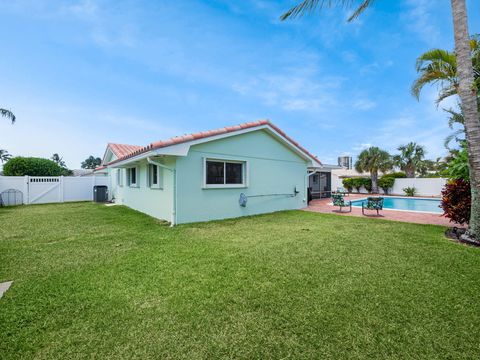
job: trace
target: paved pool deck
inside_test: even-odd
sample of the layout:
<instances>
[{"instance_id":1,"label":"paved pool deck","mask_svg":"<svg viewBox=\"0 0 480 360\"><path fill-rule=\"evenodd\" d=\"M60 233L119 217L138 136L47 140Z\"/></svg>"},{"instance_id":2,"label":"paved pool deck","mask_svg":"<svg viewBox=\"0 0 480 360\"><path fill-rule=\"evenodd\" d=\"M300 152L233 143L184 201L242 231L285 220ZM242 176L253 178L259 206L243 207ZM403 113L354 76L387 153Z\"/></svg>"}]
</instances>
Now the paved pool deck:
<instances>
[{"instance_id":1,"label":"paved pool deck","mask_svg":"<svg viewBox=\"0 0 480 360\"><path fill-rule=\"evenodd\" d=\"M375 218L413 223L440 225L450 227L455 226L460 227L459 225L452 223L446 218L439 214L403 211L385 209L380 212L380 216L377 216L375 211L367 211L368 215L366 216L362 214L362 209L358 207L352 207L352 212L345 212L349 209L343 208L344 212L339 213L338 207L331 205L332 199L331 198L312 200L307 208L302 210L314 212L337 214L341 216L351 216ZM361 194L351 194L345 197L345 200L353 200L363 198L369 195Z\"/></svg>"}]
</instances>

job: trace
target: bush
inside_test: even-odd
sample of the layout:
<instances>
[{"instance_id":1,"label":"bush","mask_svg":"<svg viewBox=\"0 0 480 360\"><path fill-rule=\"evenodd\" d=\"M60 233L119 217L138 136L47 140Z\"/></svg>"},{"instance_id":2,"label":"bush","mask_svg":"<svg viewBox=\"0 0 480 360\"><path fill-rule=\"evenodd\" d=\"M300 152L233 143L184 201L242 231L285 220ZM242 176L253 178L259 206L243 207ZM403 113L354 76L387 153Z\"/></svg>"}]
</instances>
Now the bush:
<instances>
[{"instance_id":1,"label":"bush","mask_svg":"<svg viewBox=\"0 0 480 360\"><path fill-rule=\"evenodd\" d=\"M64 174L64 169L54 162L54 161L42 158L28 157L14 157L5 164L3 168L3 174L6 176L23 176L27 175L32 176L59 176Z\"/></svg>"},{"instance_id":2,"label":"bush","mask_svg":"<svg viewBox=\"0 0 480 360\"><path fill-rule=\"evenodd\" d=\"M452 180L447 183L442 191L442 197L441 206L444 212L444 216L448 218L452 221L459 224L468 224L470 215L471 203L471 190L469 181L462 179L455 179L457 180Z\"/></svg>"},{"instance_id":3,"label":"bush","mask_svg":"<svg viewBox=\"0 0 480 360\"><path fill-rule=\"evenodd\" d=\"M414 187L408 187L401 189L405 192L406 196L413 196L411 197L415 196L416 192L416 188Z\"/></svg>"},{"instance_id":4,"label":"bush","mask_svg":"<svg viewBox=\"0 0 480 360\"><path fill-rule=\"evenodd\" d=\"M391 173L383 175L383 177L402 178L406 178L407 177L405 173L403 172L394 172L392 173Z\"/></svg>"},{"instance_id":5,"label":"bush","mask_svg":"<svg viewBox=\"0 0 480 360\"><path fill-rule=\"evenodd\" d=\"M363 182L362 178L352 178L352 182L353 186L356 190L358 192L360 192L360 190L363 184Z\"/></svg>"},{"instance_id":6,"label":"bush","mask_svg":"<svg viewBox=\"0 0 480 360\"><path fill-rule=\"evenodd\" d=\"M353 186L353 178L344 178L342 181L343 186L349 191L347 192L352 192Z\"/></svg>"},{"instance_id":7,"label":"bush","mask_svg":"<svg viewBox=\"0 0 480 360\"><path fill-rule=\"evenodd\" d=\"M470 177L469 174L468 153L465 147L463 150L459 152L457 156L448 162L446 172L447 176L451 179L463 179L468 181Z\"/></svg>"},{"instance_id":8,"label":"bush","mask_svg":"<svg viewBox=\"0 0 480 360\"><path fill-rule=\"evenodd\" d=\"M361 179L361 183L366 190L370 193L372 192L372 183L371 178L359 178Z\"/></svg>"},{"instance_id":9,"label":"bush","mask_svg":"<svg viewBox=\"0 0 480 360\"><path fill-rule=\"evenodd\" d=\"M383 190L385 194L388 194L389 190L393 187L395 181L395 177L388 175L383 175L378 181L378 186Z\"/></svg>"}]
</instances>

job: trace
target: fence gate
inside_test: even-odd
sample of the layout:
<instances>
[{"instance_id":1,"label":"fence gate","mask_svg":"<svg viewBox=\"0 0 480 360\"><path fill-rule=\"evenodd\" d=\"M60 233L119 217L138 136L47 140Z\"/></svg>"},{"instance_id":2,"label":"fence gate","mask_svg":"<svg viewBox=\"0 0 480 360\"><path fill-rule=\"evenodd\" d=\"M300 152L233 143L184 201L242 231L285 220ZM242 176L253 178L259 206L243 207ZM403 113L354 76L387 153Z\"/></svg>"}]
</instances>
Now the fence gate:
<instances>
[{"instance_id":1,"label":"fence gate","mask_svg":"<svg viewBox=\"0 0 480 360\"><path fill-rule=\"evenodd\" d=\"M7 191L16 191L23 194L23 204L60 203L74 201L93 201L93 190L95 185L103 185L110 186L110 178L107 176L92 176L76 177L70 176L66 177L62 176L57 177L25 176L0 176L0 193Z\"/></svg>"},{"instance_id":2,"label":"fence gate","mask_svg":"<svg viewBox=\"0 0 480 360\"><path fill-rule=\"evenodd\" d=\"M62 202L63 193L62 195L61 177L32 177L34 176L28 178L28 203L30 204Z\"/></svg>"}]
</instances>

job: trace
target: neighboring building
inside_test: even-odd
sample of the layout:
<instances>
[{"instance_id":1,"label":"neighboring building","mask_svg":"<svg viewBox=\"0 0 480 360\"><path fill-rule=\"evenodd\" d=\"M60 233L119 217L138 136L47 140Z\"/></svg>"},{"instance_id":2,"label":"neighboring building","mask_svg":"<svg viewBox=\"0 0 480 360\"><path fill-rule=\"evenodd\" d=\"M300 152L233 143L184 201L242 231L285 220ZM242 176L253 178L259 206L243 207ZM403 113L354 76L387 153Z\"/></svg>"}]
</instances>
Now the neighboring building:
<instances>
[{"instance_id":1,"label":"neighboring building","mask_svg":"<svg viewBox=\"0 0 480 360\"><path fill-rule=\"evenodd\" d=\"M102 164L96 171L107 171L110 175L110 192L116 203L123 204L157 218L166 220L176 224L236 217L290 209L299 209L306 206L308 168L323 166L319 160L267 120L254 122L173 138L166 141L158 141L144 147L130 145L108 144Z\"/></svg>"},{"instance_id":2,"label":"neighboring building","mask_svg":"<svg viewBox=\"0 0 480 360\"><path fill-rule=\"evenodd\" d=\"M341 167L348 169L352 169L353 167L352 157L348 156L339 156L338 159L338 165Z\"/></svg>"}]
</instances>

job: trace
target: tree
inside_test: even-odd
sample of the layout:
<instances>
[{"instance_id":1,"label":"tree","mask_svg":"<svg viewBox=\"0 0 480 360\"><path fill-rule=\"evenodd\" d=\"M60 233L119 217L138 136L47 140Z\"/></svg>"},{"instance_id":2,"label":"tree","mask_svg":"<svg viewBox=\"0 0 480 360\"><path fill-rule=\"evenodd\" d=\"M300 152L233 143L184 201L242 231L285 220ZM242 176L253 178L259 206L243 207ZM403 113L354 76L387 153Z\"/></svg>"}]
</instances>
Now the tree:
<instances>
[{"instance_id":1,"label":"tree","mask_svg":"<svg viewBox=\"0 0 480 360\"><path fill-rule=\"evenodd\" d=\"M480 234L480 124L478 112L477 95L478 90L475 84L474 71L471 56L470 41L465 0L451 0L452 13L454 29L455 50L458 82L458 86L457 91L461 101L461 108L464 114L465 127L468 149L472 194L472 199L471 218L469 224L469 235L474 238ZM339 5L348 6L355 2L351 0L305 0L289 10L280 17L282 21L288 19L302 16L315 10L326 6ZM356 18L367 8L373 3L373 0L361 0L358 6L347 21L352 21Z\"/></svg>"},{"instance_id":2,"label":"tree","mask_svg":"<svg viewBox=\"0 0 480 360\"><path fill-rule=\"evenodd\" d=\"M66 164L62 157L57 153L54 153L51 158L51 160L58 164L61 167L66 168Z\"/></svg>"},{"instance_id":3,"label":"tree","mask_svg":"<svg viewBox=\"0 0 480 360\"><path fill-rule=\"evenodd\" d=\"M371 191L374 193L378 193L378 171L385 172L391 169L392 165L391 158L388 152L380 149L377 147L370 147L360 153L357 160L355 164L355 169L361 173L366 172L370 172L371 180Z\"/></svg>"},{"instance_id":4,"label":"tree","mask_svg":"<svg viewBox=\"0 0 480 360\"><path fill-rule=\"evenodd\" d=\"M457 66L457 58L454 52L441 49L432 49L417 57L416 69L419 76L412 85L411 92L418 100L421 92L425 85L439 85L439 94L436 100L437 104L448 97L458 95L459 81ZM480 44L478 35L473 35L469 42L471 58L474 74L474 80L477 87L480 86Z\"/></svg>"},{"instance_id":5,"label":"tree","mask_svg":"<svg viewBox=\"0 0 480 360\"><path fill-rule=\"evenodd\" d=\"M401 170L405 172L408 178L414 178L416 173L417 169L421 167L425 154L424 147L415 143L416 142L411 142L407 144L399 146L397 149L401 153L394 156L393 159L394 165L398 166Z\"/></svg>"},{"instance_id":6,"label":"tree","mask_svg":"<svg viewBox=\"0 0 480 360\"><path fill-rule=\"evenodd\" d=\"M12 158L12 155L8 153L9 152L3 149L0 149L0 160L3 164Z\"/></svg>"},{"instance_id":7,"label":"tree","mask_svg":"<svg viewBox=\"0 0 480 360\"><path fill-rule=\"evenodd\" d=\"M13 157L4 165L3 170L5 176L23 176L27 175L32 176L58 176L63 175L64 169L55 162L51 160L42 158L28 157Z\"/></svg>"},{"instance_id":8,"label":"tree","mask_svg":"<svg viewBox=\"0 0 480 360\"><path fill-rule=\"evenodd\" d=\"M16 121L16 118L12 111L6 109L0 108L0 116L2 117L6 117L6 118L11 120L12 124Z\"/></svg>"},{"instance_id":9,"label":"tree","mask_svg":"<svg viewBox=\"0 0 480 360\"><path fill-rule=\"evenodd\" d=\"M480 123L478 110L477 93L478 89L475 85L474 72L471 57L466 6L464 0L451 0L452 7L454 28L455 50L457 61L457 72L459 83L458 92L461 102L461 108L463 112L466 136L470 170L470 178L472 198L472 202L469 226L469 235L474 238L480 237L480 133Z\"/></svg>"},{"instance_id":10,"label":"tree","mask_svg":"<svg viewBox=\"0 0 480 360\"><path fill-rule=\"evenodd\" d=\"M62 174L60 175L69 176L73 174L73 171L67 168L66 164L62 157L57 153L54 153L51 158L52 162L53 161L60 166L63 170Z\"/></svg>"},{"instance_id":11,"label":"tree","mask_svg":"<svg viewBox=\"0 0 480 360\"><path fill-rule=\"evenodd\" d=\"M81 168L86 169L94 169L101 165L102 160L98 157L95 158L94 156L90 155L88 158L81 163Z\"/></svg>"}]
</instances>

